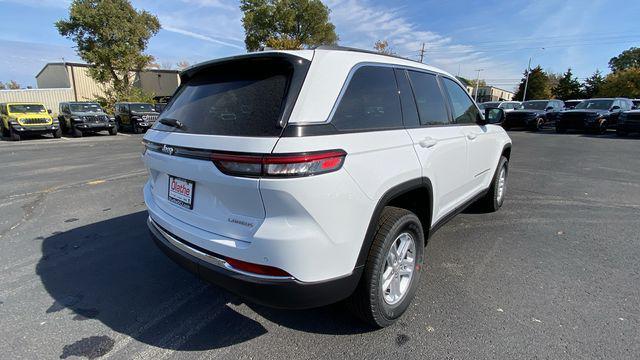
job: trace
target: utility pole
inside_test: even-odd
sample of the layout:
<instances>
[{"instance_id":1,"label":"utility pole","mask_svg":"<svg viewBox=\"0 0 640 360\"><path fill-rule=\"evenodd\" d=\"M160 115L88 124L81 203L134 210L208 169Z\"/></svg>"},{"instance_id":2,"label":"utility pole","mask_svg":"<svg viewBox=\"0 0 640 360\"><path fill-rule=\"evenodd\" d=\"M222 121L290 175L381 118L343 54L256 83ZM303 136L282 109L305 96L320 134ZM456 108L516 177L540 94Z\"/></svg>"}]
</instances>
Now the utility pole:
<instances>
[{"instance_id":1,"label":"utility pole","mask_svg":"<svg viewBox=\"0 0 640 360\"><path fill-rule=\"evenodd\" d=\"M525 85L522 102L526 101L527 90L528 86L529 77L531 70L530 68L531 66L532 57L529 58L529 59L527 71L527 74L525 82Z\"/></svg>"},{"instance_id":2,"label":"utility pole","mask_svg":"<svg viewBox=\"0 0 640 360\"><path fill-rule=\"evenodd\" d=\"M484 70L485 69L477 69L474 71L477 71L477 77L475 85L475 94L474 101L477 102L478 90L479 86L479 82L480 72Z\"/></svg>"},{"instance_id":3,"label":"utility pole","mask_svg":"<svg viewBox=\"0 0 640 360\"><path fill-rule=\"evenodd\" d=\"M422 47L420 51L420 62L423 63L425 50L425 44L423 41L422 46Z\"/></svg>"}]
</instances>

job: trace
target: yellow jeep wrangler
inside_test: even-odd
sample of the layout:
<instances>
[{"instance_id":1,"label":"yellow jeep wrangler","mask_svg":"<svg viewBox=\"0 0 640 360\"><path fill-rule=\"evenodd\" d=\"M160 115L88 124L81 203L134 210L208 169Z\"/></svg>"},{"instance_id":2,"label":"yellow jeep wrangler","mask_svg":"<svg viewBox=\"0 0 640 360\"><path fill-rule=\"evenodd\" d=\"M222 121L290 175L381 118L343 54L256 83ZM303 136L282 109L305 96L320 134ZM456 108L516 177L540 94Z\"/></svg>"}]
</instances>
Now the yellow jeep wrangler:
<instances>
[{"instance_id":1,"label":"yellow jeep wrangler","mask_svg":"<svg viewBox=\"0 0 640 360\"><path fill-rule=\"evenodd\" d=\"M62 134L58 119L53 119L50 113L52 110L47 110L43 104L37 103L0 103L1 128L3 137L16 141L21 140L24 135L35 134L52 134L54 138L60 138Z\"/></svg>"}]
</instances>

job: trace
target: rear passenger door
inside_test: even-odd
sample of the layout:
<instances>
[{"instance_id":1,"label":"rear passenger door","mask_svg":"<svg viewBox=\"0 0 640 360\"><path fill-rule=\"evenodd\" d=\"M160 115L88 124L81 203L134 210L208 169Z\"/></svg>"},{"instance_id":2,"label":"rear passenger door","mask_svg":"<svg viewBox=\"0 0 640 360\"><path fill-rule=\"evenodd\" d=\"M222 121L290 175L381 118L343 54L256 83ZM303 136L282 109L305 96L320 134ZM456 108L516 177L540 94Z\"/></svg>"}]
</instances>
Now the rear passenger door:
<instances>
[{"instance_id":1,"label":"rear passenger door","mask_svg":"<svg viewBox=\"0 0 640 360\"><path fill-rule=\"evenodd\" d=\"M448 95L453 116L453 123L458 126L465 138L468 145L468 163L467 172L464 177L468 183L464 196L466 200L480 191L486 189L493 176L493 170L497 165L496 144L498 143L497 138L497 127L494 125L487 125L483 126L477 125L477 120L480 115L478 108L462 87L456 82L448 78L443 77L442 81Z\"/></svg>"},{"instance_id":2,"label":"rear passenger door","mask_svg":"<svg viewBox=\"0 0 640 360\"><path fill-rule=\"evenodd\" d=\"M436 74L409 70L399 70L398 75L399 86L401 93L403 87L402 82L409 81L413 90L419 117L417 124L406 124L414 146L422 167L423 176L429 178L433 187L434 203L433 223L437 221L457 207L462 202L465 191L467 167L467 146L464 135L459 127L451 123L451 117L448 111L447 102ZM404 111L405 119L407 111Z\"/></svg>"}]
</instances>

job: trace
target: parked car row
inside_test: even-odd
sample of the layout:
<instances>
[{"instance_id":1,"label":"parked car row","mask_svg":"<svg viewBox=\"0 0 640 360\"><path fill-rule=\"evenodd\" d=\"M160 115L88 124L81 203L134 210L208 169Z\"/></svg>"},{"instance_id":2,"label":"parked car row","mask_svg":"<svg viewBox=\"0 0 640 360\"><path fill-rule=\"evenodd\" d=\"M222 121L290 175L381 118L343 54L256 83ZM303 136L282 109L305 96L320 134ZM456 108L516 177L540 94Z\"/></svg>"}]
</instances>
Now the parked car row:
<instances>
[{"instance_id":1,"label":"parked car row","mask_svg":"<svg viewBox=\"0 0 640 360\"><path fill-rule=\"evenodd\" d=\"M640 110L636 110L636 105L632 100L625 98L596 98L584 100L568 100L564 102L556 99L544 100L532 100L523 102L516 110L506 111L502 126L507 130L518 128L522 128L536 132L546 126L554 125L557 133L564 133L570 130L577 130L592 133L603 134L610 129L615 129L620 137L632 132L640 132ZM496 107L500 103L494 103L490 106L485 103L478 106Z\"/></svg>"},{"instance_id":2,"label":"parked car row","mask_svg":"<svg viewBox=\"0 0 640 360\"><path fill-rule=\"evenodd\" d=\"M106 131L111 135L116 135L119 130L126 130L136 133L143 133L154 124L159 114L154 105L146 103L123 102L115 104L114 116L109 116L97 102L61 102L57 118L53 116L51 109L47 110L42 103L0 103L1 129L2 137L15 141L19 141L28 135L50 134L55 138L60 138L64 132L75 137L81 137L86 134Z\"/></svg>"}]
</instances>

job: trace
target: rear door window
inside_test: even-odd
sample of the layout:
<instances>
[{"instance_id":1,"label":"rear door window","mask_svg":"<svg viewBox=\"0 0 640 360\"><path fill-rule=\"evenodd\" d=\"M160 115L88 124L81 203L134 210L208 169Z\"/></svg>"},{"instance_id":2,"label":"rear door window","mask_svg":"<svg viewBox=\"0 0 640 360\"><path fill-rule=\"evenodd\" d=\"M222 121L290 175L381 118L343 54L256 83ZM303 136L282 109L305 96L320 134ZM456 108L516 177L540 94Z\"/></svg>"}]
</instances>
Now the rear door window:
<instances>
[{"instance_id":1,"label":"rear door window","mask_svg":"<svg viewBox=\"0 0 640 360\"><path fill-rule=\"evenodd\" d=\"M393 68L378 66L363 66L356 70L351 79L330 122L340 131L362 131L401 128L403 126L400 100Z\"/></svg>"},{"instance_id":2,"label":"rear door window","mask_svg":"<svg viewBox=\"0 0 640 360\"><path fill-rule=\"evenodd\" d=\"M442 125L449 124L449 116L446 109L445 101L439 86L436 75L412 71L408 71L414 91L420 117L420 121L422 125Z\"/></svg>"},{"instance_id":3,"label":"rear door window","mask_svg":"<svg viewBox=\"0 0 640 360\"><path fill-rule=\"evenodd\" d=\"M403 69L395 69L396 78L402 107L402 113L404 125L405 127L410 128L418 127L420 125L418 112L413 92L408 78L407 71Z\"/></svg>"},{"instance_id":4,"label":"rear door window","mask_svg":"<svg viewBox=\"0 0 640 360\"><path fill-rule=\"evenodd\" d=\"M162 114L162 119L166 118L179 120L184 125L179 129L156 122L155 129L159 130L214 135L268 137L279 136L282 130L280 123L283 108L293 71L293 66L285 60L269 58L257 58L216 65L197 73L183 84Z\"/></svg>"},{"instance_id":5,"label":"rear door window","mask_svg":"<svg viewBox=\"0 0 640 360\"><path fill-rule=\"evenodd\" d=\"M468 124L475 123L480 113L476 106L466 92L455 82L447 78L443 78L444 85L449 95L452 107L454 122L458 124Z\"/></svg>"}]
</instances>

